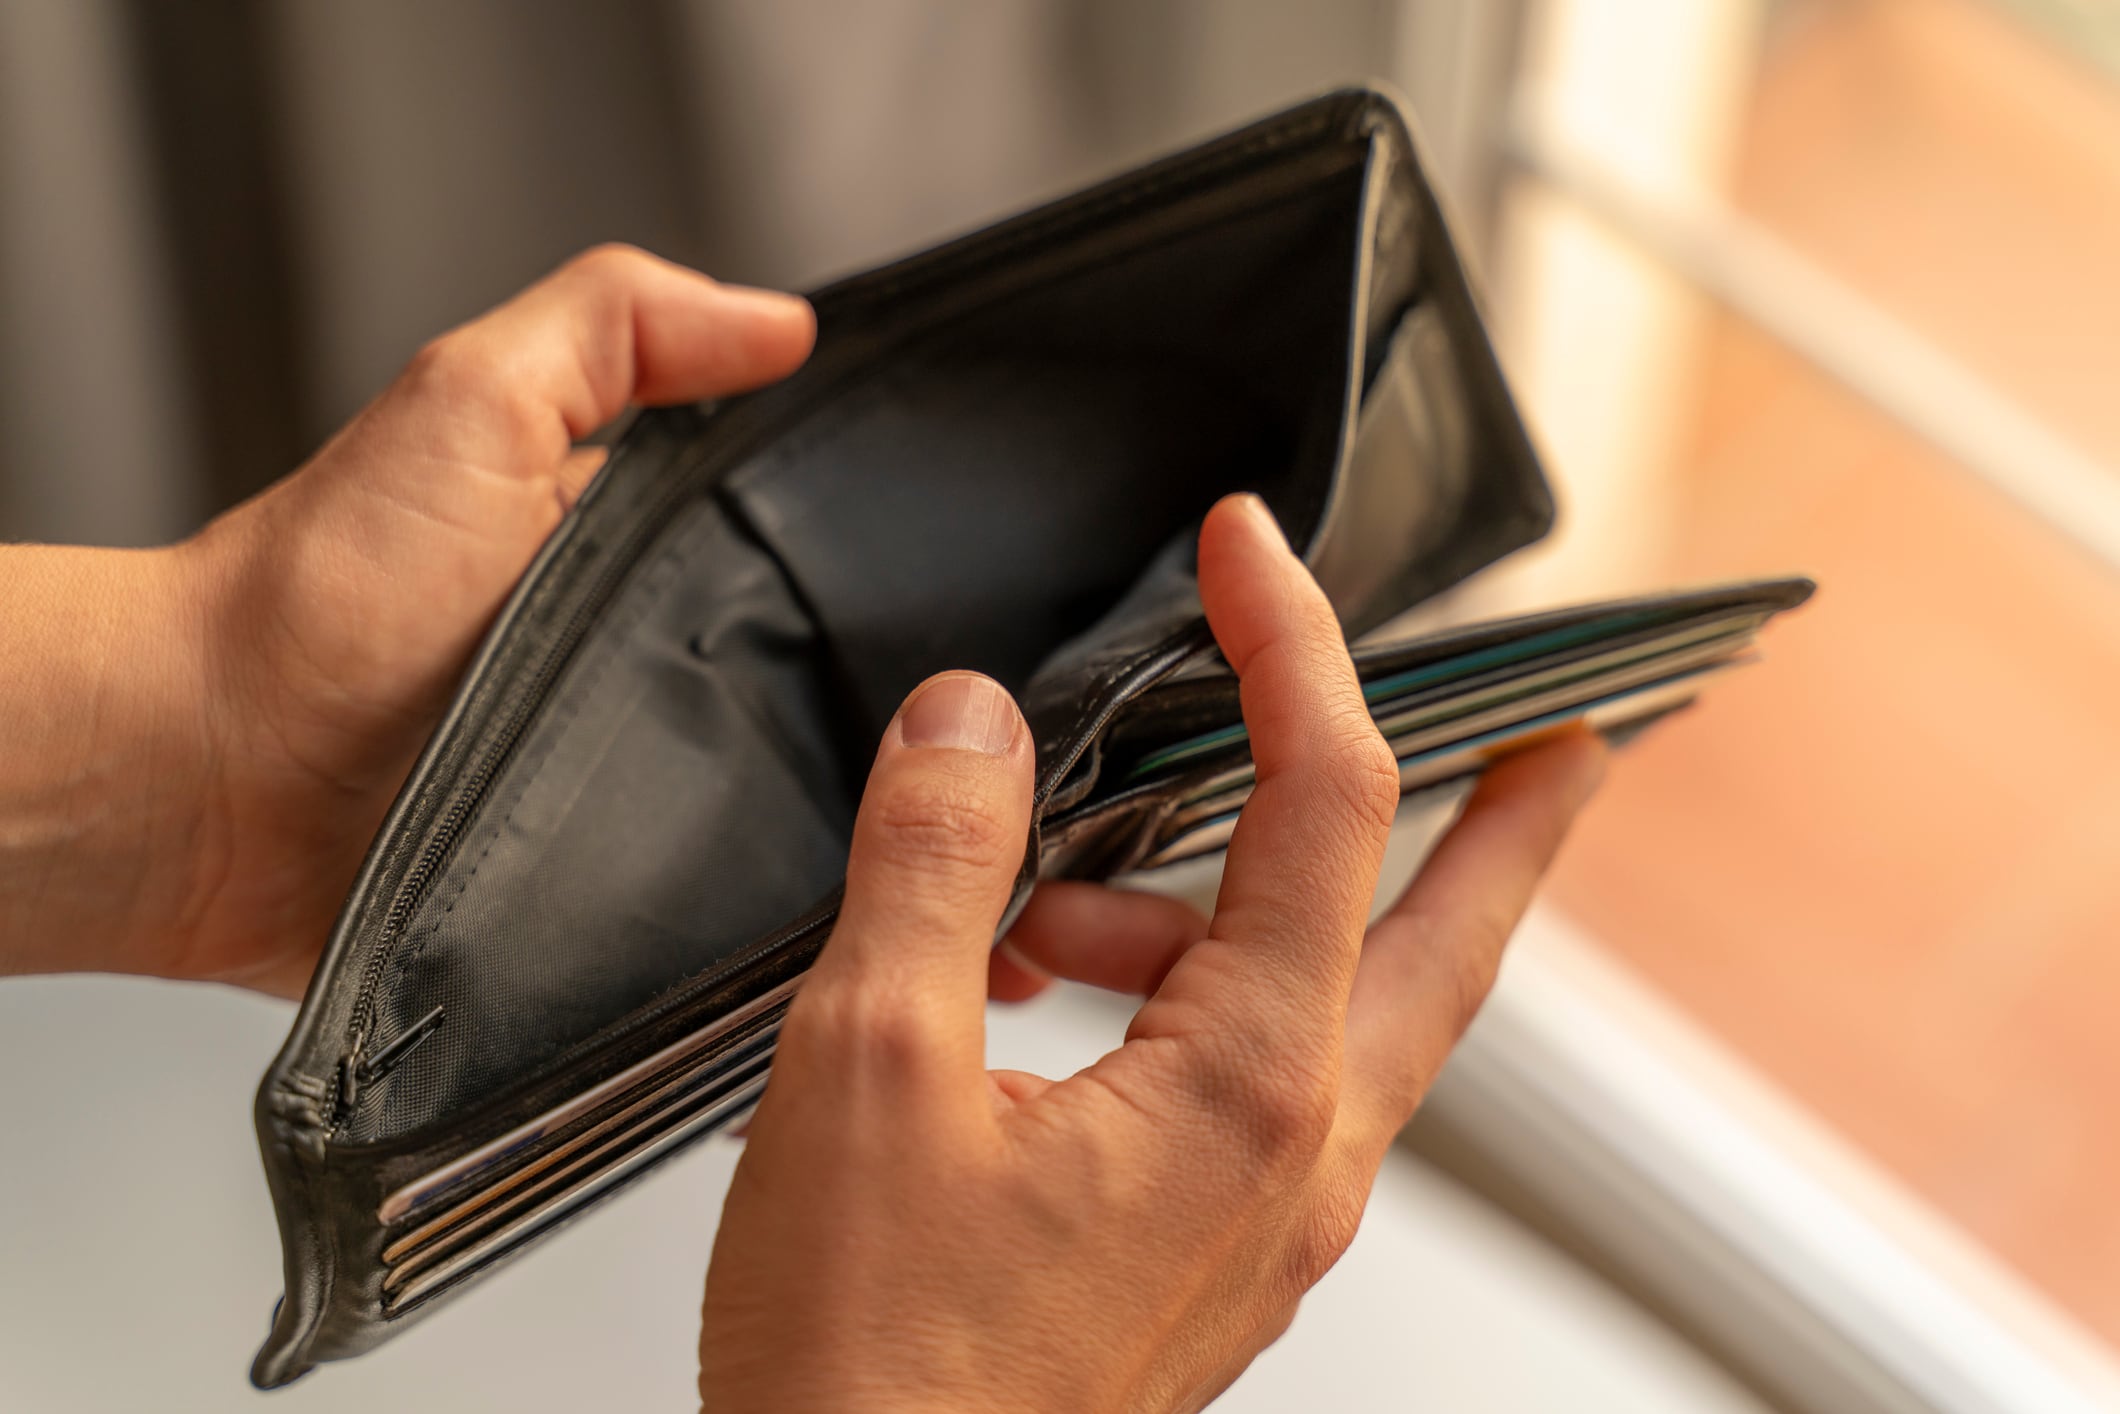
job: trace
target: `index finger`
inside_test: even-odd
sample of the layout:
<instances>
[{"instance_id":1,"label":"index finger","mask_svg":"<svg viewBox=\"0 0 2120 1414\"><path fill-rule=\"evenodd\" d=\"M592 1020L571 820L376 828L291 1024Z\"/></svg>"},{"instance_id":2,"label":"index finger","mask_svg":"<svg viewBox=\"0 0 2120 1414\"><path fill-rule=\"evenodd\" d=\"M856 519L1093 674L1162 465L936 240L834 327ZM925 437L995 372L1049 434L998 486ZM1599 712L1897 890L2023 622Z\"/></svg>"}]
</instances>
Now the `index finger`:
<instances>
[{"instance_id":1,"label":"index finger","mask_svg":"<svg viewBox=\"0 0 2120 1414\"><path fill-rule=\"evenodd\" d=\"M1399 797L1397 765L1368 712L1338 620L1329 602L1256 497L1238 496L1219 502L1202 526L1199 571L1203 603L1223 653L1239 676L1242 707L1256 769L1256 784L1234 830L1209 938L1187 952L1136 1020L1134 1035L1150 1035L1203 1025L1274 1048L1337 1045L1368 912Z\"/></svg>"}]
</instances>

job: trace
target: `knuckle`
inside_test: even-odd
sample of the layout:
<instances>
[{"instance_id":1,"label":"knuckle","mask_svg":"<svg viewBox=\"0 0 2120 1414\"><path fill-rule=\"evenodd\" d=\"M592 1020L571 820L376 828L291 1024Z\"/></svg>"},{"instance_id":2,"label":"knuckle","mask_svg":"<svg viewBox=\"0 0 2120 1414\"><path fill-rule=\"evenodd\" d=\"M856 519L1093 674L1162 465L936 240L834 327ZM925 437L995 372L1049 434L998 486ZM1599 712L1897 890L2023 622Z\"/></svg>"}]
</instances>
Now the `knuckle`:
<instances>
[{"instance_id":1,"label":"knuckle","mask_svg":"<svg viewBox=\"0 0 2120 1414\"><path fill-rule=\"evenodd\" d=\"M919 1070L930 1052L934 1026L919 1000L894 988L871 986L818 988L802 999L810 1004L791 1015L784 1031L793 1031L804 1053L858 1058L861 1068L901 1073Z\"/></svg>"},{"instance_id":2,"label":"knuckle","mask_svg":"<svg viewBox=\"0 0 2120 1414\"><path fill-rule=\"evenodd\" d=\"M1495 986L1507 942L1519 919L1516 911L1502 902L1478 901L1447 912L1424 908L1395 913L1379 923L1371 938L1389 937L1393 946L1421 955L1424 993L1434 997L1439 1016L1453 1045L1475 1018Z\"/></svg>"},{"instance_id":3,"label":"knuckle","mask_svg":"<svg viewBox=\"0 0 2120 1414\"><path fill-rule=\"evenodd\" d=\"M407 381L420 391L454 397L469 389L490 387L500 382L502 370L499 360L464 328L460 327L431 339L416 352L406 370Z\"/></svg>"},{"instance_id":4,"label":"knuckle","mask_svg":"<svg viewBox=\"0 0 2120 1414\"><path fill-rule=\"evenodd\" d=\"M884 863L893 869L928 875L955 875L1014 863L1024 848L1023 832L1004 817L1003 809L971 783L937 773L892 783L873 803L873 830L868 841Z\"/></svg>"},{"instance_id":5,"label":"knuckle","mask_svg":"<svg viewBox=\"0 0 2120 1414\"><path fill-rule=\"evenodd\" d=\"M1483 944L1465 950L1456 964L1445 972L1449 989L1448 1012L1453 1038L1461 1038L1484 1004L1494 985L1498 969L1497 955L1501 941L1506 938L1507 928L1504 924L1492 947Z\"/></svg>"},{"instance_id":6,"label":"knuckle","mask_svg":"<svg viewBox=\"0 0 2120 1414\"><path fill-rule=\"evenodd\" d=\"M540 410L525 392L506 352L468 326L443 334L423 346L410 361L402 381L410 396L454 416L467 413L505 432L534 435L540 424Z\"/></svg>"},{"instance_id":7,"label":"knuckle","mask_svg":"<svg viewBox=\"0 0 2120 1414\"><path fill-rule=\"evenodd\" d=\"M1337 1115L1337 1098L1333 1088L1299 1072L1256 1076L1245 1086L1243 1099L1246 1127L1268 1164L1308 1167L1324 1149Z\"/></svg>"},{"instance_id":8,"label":"knuckle","mask_svg":"<svg viewBox=\"0 0 2120 1414\"><path fill-rule=\"evenodd\" d=\"M1366 1205L1366 1191L1338 1183L1325 1186L1305 1212L1289 1254L1292 1279L1303 1289L1307 1289L1323 1277L1347 1251L1357 1235Z\"/></svg>"},{"instance_id":9,"label":"knuckle","mask_svg":"<svg viewBox=\"0 0 2120 1414\"><path fill-rule=\"evenodd\" d=\"M625 242L610 241L591 246L570 258L562 268L563 272L596 283L622 281L655 264L655 258L640 248Z\"/></svg>"},{"instance_id":10,"label":"knuckle","mask_svg":"<svg viewBox=\"0 0 2120 1414\"><path fill-rule=\"evenodd\" d=\"M927 1052L930 1028L917 1008L909 1004L877 998L868 1005L854 1008L846 1023L846 1038L871 1064L880 1064L893 1071L915 1070Z\"/></svg>"},{"instance_id":11,"label":"knuckle","mask_svg":"<svg viewBox=\"0 0 2120 1414\"><path fill-rule=\"evenodd\" d=\"M1371 720L1364 714L1349 732L1349 738L1341 754L1343 766L1338 778L1351 815L1365 825L1388 831L1397 813L1401 798L1400 778L1397 760Z\"/></svg>"}]
</instances>

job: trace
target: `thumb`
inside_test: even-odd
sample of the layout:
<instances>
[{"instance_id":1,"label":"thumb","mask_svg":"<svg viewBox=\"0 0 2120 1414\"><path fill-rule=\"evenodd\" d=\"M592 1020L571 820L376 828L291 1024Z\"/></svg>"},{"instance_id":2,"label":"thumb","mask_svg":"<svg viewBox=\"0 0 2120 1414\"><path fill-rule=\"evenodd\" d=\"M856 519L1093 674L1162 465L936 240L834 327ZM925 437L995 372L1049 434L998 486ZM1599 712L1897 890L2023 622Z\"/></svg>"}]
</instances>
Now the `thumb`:
<instances>
[{"instance_id":1,"label":"thumb","mask_svg":"<svg viewBox=\"0 0 2120 1414\"><path fill-rule=\"evenodd\" d=\"M919 686L886 730L856 820L840 917L804 993L820 1011L864 1017L892 1049L915 1047L968 1074L983 1074L984 1014L989 952L1024 858L1033 794L1033 751L1029 732L1012 698L999 684L976 673L946 673Z\"/></svg>"},{"instance_id":2,"label":"thumb","mask_svg":"<svg viewBox=\"0 0 2120 1414\"><path fill-rule=\"evenodd\" d=\"M601 458L570 455L572 445L634 402L667 402L734 392L785 376L805 359L814 337L814 314L800 298L725 286L637 251L611 246L587 253L501 306L429 343L391 387L299 471L214 524L195 543L214 568L223 618L280 686L273 710L323 741L305 744L303 769L333 781L400 779L473 649ZM350 742L359 760L326 759L325 748Z\"/></svg>"},{"instance_id":3,"label":"thumb","mask_svg":"<svg viewBox=\"0 0 2120 1414\"><path fill-rule=\"evenodd\" d=\"M421 533L420 520L432 521L452 541L473 531L499 546L514 570L499 587L505 592L600 462L602 454L570 455L574 443L610 423L630 404L668 404L747 391L787 376L807 358L815 337L815 314L804 300L791 295L727 285L630 248L609 246L587 252L493 310L434 339L301 477L385 522L365 534L388 550Z\"/></svg>"}]
</instances>

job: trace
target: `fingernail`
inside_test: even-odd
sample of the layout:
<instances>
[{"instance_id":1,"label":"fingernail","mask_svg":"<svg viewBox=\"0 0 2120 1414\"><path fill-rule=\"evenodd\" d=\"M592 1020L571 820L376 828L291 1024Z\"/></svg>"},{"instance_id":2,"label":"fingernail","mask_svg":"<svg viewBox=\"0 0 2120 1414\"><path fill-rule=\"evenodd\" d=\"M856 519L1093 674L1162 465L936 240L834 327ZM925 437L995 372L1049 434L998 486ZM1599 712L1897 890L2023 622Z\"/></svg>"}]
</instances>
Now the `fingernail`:
<instances>
[{"instance_id":1,"label":"fingernail","mask_svg":"<svg viewBox=\"0 0 2120 1414\"><path fill-rule=\"evenodd\" d=\"M1258 495L1246 492L1238 494L1236 499L1243 511L1268 541L1285 549L1289 546L1286 536L1267 504Z\"/></svg>"},{"instance_id":2,"label":"fingernail","mask_svg":"<svg viewBox=\"0 0 2120 1414\"><path fill-rule=\"evenodd\" d=\"M938 678L921 687L901 710L898 720L899 740L907 747L960 749L999 755L1009 750L1018 729L1019 715L1011 698L997 683L981 675L965 673Z\"/></svg>"}]
</instances>

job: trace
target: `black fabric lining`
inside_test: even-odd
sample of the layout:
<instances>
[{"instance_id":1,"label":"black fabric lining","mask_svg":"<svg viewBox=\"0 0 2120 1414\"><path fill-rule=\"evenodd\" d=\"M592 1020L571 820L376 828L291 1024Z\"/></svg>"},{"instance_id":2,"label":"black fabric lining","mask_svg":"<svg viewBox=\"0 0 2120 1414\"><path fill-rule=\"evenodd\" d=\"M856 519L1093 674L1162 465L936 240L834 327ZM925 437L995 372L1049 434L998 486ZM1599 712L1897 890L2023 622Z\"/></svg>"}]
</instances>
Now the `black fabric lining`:
<instances>
[{"instance_id":1,"label":"black fabric lining","mask_svg":"<svg viewBox=\"0 0 2120 1414\"><path fill-rule=\"evenodd\" d=\"M1332 399L1270 374L1273 364L1301 369L1325 393L1343 383L1344 285L1356 252L1348 214L1277 202L1232 231L1190 230L1139 244L1132 263L1093 268L1008 296L929 335L690 505L663 549L651 551L549 696L522 749L415 913L377 991L370 1052L440 1004L452 1023L361 1097L339 1137L363 1145L410 1132L534 1079L642 1007L799 911L836 882L859 783L883 722L918 678L945 667L980 667L1019 689L1062 644L1111 642L1112 654L1083 661L1074 689L1085 708L1197 611L1196 599L1165 599L1144 622L1091 629L1215 496L1242 486L1312 502L1330 459L1292 456L1290 428L1333 417ZM640 840L666 861L638 878L644 905L608 895L609 925L576 908L591 937L556 934L553 916L594 886L544 887L558 872L624 869L604 842L575 838L581 856L545 860L577 805L621 831L630 815L612 806L604 758L619 760L618 784L643 794L637 816L693 818L642 771L619 723L667 709L669 693L649 680L674 652L694 657L695 632L665 616L672 594L707 612L729 592L717 579L746 544L775 564L770 591L753 612L787 619L772 691L734 671L719 698L722 740L697 723L658 726L671 753L705 752L739 775L769 761L789 781L749 819L727 818L695 837ZM1227 280L1184 288L1162 312L1130 297L1158 285L1168 261L1199 263L1188 239L1224 252ZM519 812L547 783L555 758L581 780L561 815L529 822ZM1239 387L1221 371L1233 337L1252 345L1260 381ZM783 871L754 850L742 877L715 856L757 844L762 832L781 841ZM820 780L808 742L829 744L836 780ZM1234 328L1200 327L1199 314L1236 308ZM792 790L809 801L808 824L779 807ZM601 738L580 737L576 714L595 718ZM1319 242L1320 219L1341 228Z\"/></svg>"},{"instance_id":2,"label":"black fabric lining","mask_svg":"<svg viewBox=\"0 0 2120 1414\"><path fill-rule=\"evenodd\" d=\"M809 905L835 878L850 817L796 754L786 754L756 728L760 710L744 690L741 664L698 664L690 609L736 592L715 576L728 571L744 542L712 501L699 501L624 593L593 653L571 665L500 791L483 802L479 826L430 893L377 993L377 1045L433 1004L447 1005L453 1025L406 1061L341 1128L342 1138L360 1143L403 1132L533 1078L607 1024ZM731 615L728 631L740 638L812 634L770 558L754 548L739 570L763 607L762 615ZM696 707L744 775L738 801L772 802L777 830L768 847L756 819L729 819L698 794L715 790L722 764L705 758L692 724L664 717ZM766 653L767 673L788 688L773 694L790 717L824 710L802 655ZM718 854L681 837L684 820L721 839ZM706 561L706 583L685 573ZM497 883L484 879L497 859L502 872ZM608 832L646 831L614 843ZM797 799L810 801L810 814L788 808ZM663 817L675 838L652 826Z\"/></svg>"},{"instance_id":3,"label":"black fabric lining","mask_svg":"<svg viewBox=\"0 0 2120 1414\"><path fill-rule=\"evenodd\" d=\"M1057 258L1030 267L1029 275L997 282L987 278L969 278L986 269L993 252L990 248L979 261L958 261L952 270L959 283L979 292L971 302L944 300L879 321L879 327L901 325L899 333L888 337L909 351L929 342L943 342L958 326L1011 301L1031 299L1083 275L1086 261L1081 251L1069 248L1058 251ZM1213 202L1219 193L1194 187L1188 178L1167 186L1156 183L1153 203L1144 187L1120 205L1144 205L1152 208L1137 215L1143 226L1126 237L1121 253L1128 257L1147 256L1190 239L1228 236L1204 220L1201 202ZM892 361L876 357L873 347L859 366L864 372L851 382L830 371L835 360L833 331L829 329L811 368L827 380L822 398L812 389L805 415L797 418L792 428L782 428L777 435L800 440L808 426L830 423L845 399L859 396L865 384ZM1356 169L1343 159L1299 174L1280 172L1273 174L1288 187L1268 195L1253 194L1246 199L1239 215L1245 223L1271 218L1276 211L1301 205L1307 197L1315 207L1325 188L1336 176L1352 180ZM1013 250L1036 244L1054 245L1068 227L1034 222L1001 245ZM708 455L706 470L682 465L688 458L681 452L675 465L655 474L694 480L710 488L727 460ZM369 1017L363 1033L348 1042L364 1048L379 1042L386 1045L392 1022ZM1297 526L1314 517L1322 493L1299 505L1277 504L1285 520ZM556 601L552 590L567 587L542 583L527 610L534 617L543 617L550 611L542 606ZM1304 436L1312 448L1328 447L1333 437L1330 428L1312 425ZM613 468L592 485L584 503L601 498L616 479ZM650 415L663 442L668 443L668 434L661 434L659 420L688 418L687 410L675 409ZM796 383L816 381L806 375L758 400L770 408L779 394L794 394ZM1264 140L1251 155L1279 146L1290 134L1285 131ZM1337 254L1353 260L1351 226ZM864 330L855 343L871 343L876 332ZM585 548L593 569L597 550L593 543ZM425 915L426 901L423 896L415 906L415 915ZM831 302L837 291L820 294L820 305ZM389 898L388 892L364 906L371 909ZM404 944L395 941L387 951L394 956ZM460 855L465 846L461 840L450 854ZM669 460L668 451L658 453L658 460ZM1276 499L1272 487L1258 487ZM995 244L988 238L977 238L991 248ZM820 408L827 414L821 420L814 415ZM1323 204L1327 211L1334 210L1329 198ZM1115 675L1124 673L1123 665L1112 669ZM362 1008L356 1005L356 1021L362 1017ZM1319 305L1330 307L1335 301L1322 300ZM510 774L516 769L511 763L504 771ZM915 316L911 324L905 319L908 312ZM561 675L574 671L571 662ZM745 422L747 435L754 430Z\"/></svg>"}]
</instances>

